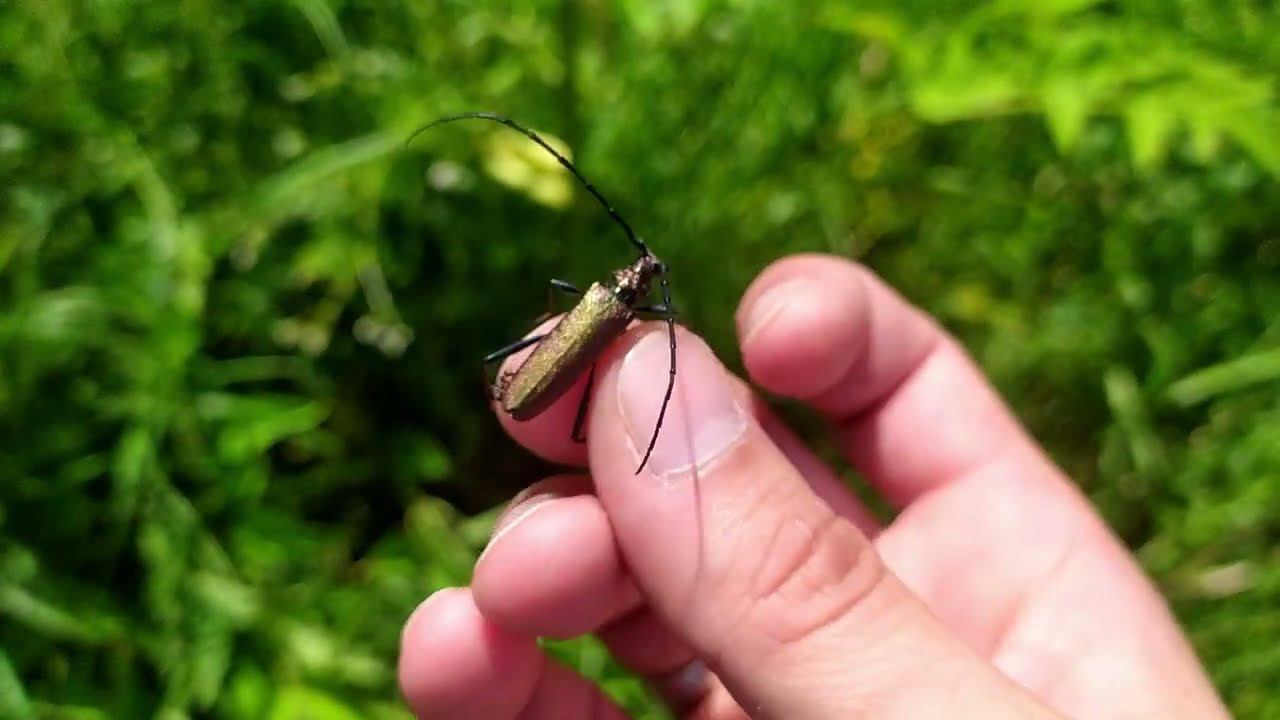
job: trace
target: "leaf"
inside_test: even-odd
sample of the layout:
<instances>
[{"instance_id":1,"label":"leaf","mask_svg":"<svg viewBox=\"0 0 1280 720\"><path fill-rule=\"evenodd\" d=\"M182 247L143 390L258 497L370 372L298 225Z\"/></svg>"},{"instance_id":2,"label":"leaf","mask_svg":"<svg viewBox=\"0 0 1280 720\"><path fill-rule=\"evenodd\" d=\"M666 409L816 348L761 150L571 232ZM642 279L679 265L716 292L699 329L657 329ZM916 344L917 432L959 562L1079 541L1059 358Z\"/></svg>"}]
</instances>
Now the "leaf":
<instances>
[{"instance_id":1,"label":"leaf","mask_svg":"<svg viewBox=\"0 0 1280 720\"><path fill-rule=\"evenodd\" d=\"M913 76L910 96L913 108L920 118L928 122L942 123L996 116L1023 109L1028 91L1020 74L1025 69L1012 67L991 57L985 57L972 46L973 38L959 34L947 36L934 47L920 46L904 56Z\"/></svg>"},{"instance_id":2,"label":"leaf","mask_svg":"<svg viewBox=\"0 0 1280 720\"><path fill-rule=\"evenodd\" d=\"M9 584L0 585L0 615L4 615L23 624L32 631L52 639L66 640L94 644L107 640L116 635L112 623L93 623L81 618L77 613L62 608L33 594L24 588Z\"/></svg>"},{"instance_id":3,"label":"leaf","mask_svg":"<svg viewBox=\"0 0 1280 720\"><path fill-rule=\"evenodd\" d=\"M1190 406L1221 395L1241 390L1260 383L1280 380L1280 348L1252 353L1197 371L1171 384L1167 391L1168 397L1175 403L1182 406Z\"/></svg>"},{"instance_id":4,"label":"leaf","mask_svg":"<svg viewBox=\"0 0 1280 720\"><path fill-rule=\"evenodd\" d=\"M1159 95L1145 95L1130 102L1125 109L1124 115L1129 137L1132 163L1138 168L1144 170L1151 170L1164 160L1174 132L1178 129L1179 117Z\"/></svg>"},{"instance_id":5,"label":"leaf","mask_svg":"<svg viewBox=\"0 0 1280 720\"><path fill-rule=\"evenodd\" d=\"M112 485L112 510L118 520L128 521L133 517L146 476L154 462L155 451L150 432L142 426L134 426L127 430L117 444L111 467Z\"/></svg>"},{"instance_id":6,"label":"leaf","mask_svg":"<svg viewBox=\"0 0 1280 720\"><path fill-rule=\"evenodd\" d=\"M855 9L844 3L840 3L833 6L827 6L819 17L823 25L834 30L845 32L871 40L877 40L893 46L902 40L907 31L904 21L896 14L871 10Z\"/></svg>"},{"instance_id":7,"label":"leaf","mask_svg":"<svg viewBox=\"0 0 1280 720\"><path fill-rule=\"evenodd\" d=\"M325 280L341 284L353 284L358 269L375 260L375 253L369 245L358 242L352 237L338 232L322 232L296 252L291 270L294 277L301 285Z\"/></svg>"},{"instance_id":8,"label":"leaf","mask_svg":"<svg viewBox=\"0 0 1280 720\"><path fill-rule=\"evenodd\" d=\"M208 607L211 612L238 627L246 627L258 618L263 607L257 592L251 587L233 578L209 572L199 572L191 578L192 590Z\"/></svg>"},{"instance_id":9,"label":"leaf","mask_svg":"<svg viewBox=\"0 0 1280 720\"><path fill-rule=\"evenodd\" d=\"M23 720L34 717L34 712L21 681L4 650L0 647L0 717L16 720Z\"/></svg>"},{"instance_id":10,"label":"leaf","mask_svg":"<svg viewBox=\"0 0 1280 720\"><path fill-rule=\"evenodd\" d=\"M79 705L55 704L36 701L32 703L36 711L34 716L42 720L116 720L107 713L94 707ZM154 720L163 720L158 715Z\"/></svg>"},{"instance_id":11,"label":"leaf","mask_svg":"<svg viewBox=\"0 0 1280 720\"><path fill-rule=\"evenodd\" d=\"M339 57L345 54L348 49L348 44L338 19L326 0L293 0L293 4L306 18L328 53L332 56Z\"/></svg>"},{"instance_id":12,"label":"leaf","mask_svg":"<svg viewBox=\"0 0 1280 720\"><path fill-rule=\"evenodd\" d=\"M25 306L25 313L13 314L5 313L5 317L0 318L0 337L13 332L20 342L60 344L71 347L81 343L85 337L90 337L101 328L105 320L104 307L100 294L95 288L80 286L48 290L32 297Z\"/></svg>"},{"instance_id":13,"label":"leaf","mask_svg":"<svg viewBox=\"0 0 1280 720\"><path fill-rule=\"evenodd\" d=\"M285 395L242 395L230 393L206 393L197 400L197 411L207 419L220 423L218 446L225 459L239 462L246 458L255 457L274 445L288 438L316 429L328 417L329 411L327 405L318 401Z\"/></svg>"},{"instance_id":14,"label":"leaf","mask_svg":"<svg viewBox=\"0 0 1280 720\"><path fill-rule=\"evenodd\" d=\"M277 221L290 216L303 207L307 207L316 186L359 166L385 157L402 147L405 137L396 132L382 131L372 133L314 151L277 174L263 181L253 195L254 219L263 222Z\"/></svg>"},{"instance_id":15,"label":"leaf","mask_svg":"<svg viewBox=\"0 0 1280 720\"><path fill-rule=\"evenodd\" d=\"M1125 437L1134 467L1142 478L1150 480L1165 469L1165 451L1159 438L1152 428L1141 390L1131 372L1126 368L1112 366L1105 372L1103 381L1106 398L1118 425Z\"/></svg>"},{"instance_id":16,"label":"leaf","mask_svg":"<svg viewBox=\"0 0 1280 720\"><path fill-rule=\"evenodd\" d=\"M193 703L200 709L209 709L218 699L225 678L231 666L233 643L232 630L225 622L214 616L194 618L195 630L189 646L191 665L189 684Z\"/></svg>"},{"instance_id":17,"label":"leaf","mask_svg":"<svg viewBox=\"0 0 1280 720\"><path fill-rule=\"evenodd\" d=\"M266 720L363 720L359 713L339 700L317 689L299 685L282 687L276 694L275 700L266 716Z\"/></svg>"},{"instance_id":18,"label":"leaf","mask_svg":"<svg viewBox=\"0 0 1280 720\"><path fill-rule=\"evenodd\" d=\"M406 512L406 532L411 548L437 572L444 577L432 578L441 586L466 579L474 557L473 549L466 544L455 529L459 515L449 504L440 499L428 497L415 501Z\"/></svg>"},{"instance_id":19,"label":"leaf","mask_svg":"<svg viewBox=\"0 0 1280 720\"><path fill-rule=\"evenodd\" d=\"M1066 78L1057 78L1048 82L1041 90L1041 99L1050 133L1059 152L1064 153L1070 152L1075 146L1085 126L1090 110L1089 100L1084 87Z\"/></svg>"},{"instance_id":20,"label":"leaf","mask_svg":"<svg viewBox=\"0 0 1280 720\"><path fill-rule=\"evenodd\" d=\"M1240 112L1232 114L1225 122L1224 130L1235 140L1268 172L1274 176L1280 177L1280 111L1269 109L1250 112Z\"/></svg>"},{"instance_id":21,"label":"leaf","mask_svg":"<svg viewBox=\"0 0 1280 720\"><path fill-rule=\"evenodd\" d=\"M367 715L370 720L414 720L414 716L407 708L403 702L378 702L369 704L365 709Z\"/></svg>"},{"instance_id":22,"label":"leaf","mask_svg":"<svg viewBox=\"0 0 1280 720\"><path fill-rule=\"evenodd\" d=\"M707 13L709 3L705 0L624 0L619 4L629 25L642 36L657 40L664 38L687 36Z\"/></svg>"},{"instance_id":23,"label":"leaf","mask_svg":"<svg viewBox=\"0 0 1280 720\"><path fill-rule=\"evenodd\" d=\"M284 636L286 644L293 657L312 678L356 687L375 688L384 683L393 674L384 659L352 648L349 641L339 639L325 627L291 622L286 629Z\"/></svg>"},{"instance_id":24,"label":"leaf","mask_svg":"<svg viewBox=\"0 0 1280 720\"><path fill-rule=\"evenodd\" d=\"M566 207L572 199L573 183L567 172L559 166L558 162L541 148L515 133L498 132L490 135L484 149L484 169L493 177L500 182L520 191L537 202L549 207L559 209ZM565 143L553 135L539 132L540 136L559 153L572 160L571 152Z\"/></svg>"},{"instance_id":25,"label":"leaf","mask_svg":"<svg viewBox=\"0 0 1280 720\"><path fill-rule=\"evenodd\" d=\"M396 466L400 473L416 481L421 481L429 483L447 480L454 471L453 459L447 447L435 437L426 433L403 433L394 441Z\"/></svg>"},{"instance_id":26,"label":"leaf","mask_svg":"<svg viewBox=\"0 0 1280 720\"><path fill-rule=\"evenodd\" d=\"M992 5L991 9L998 13L1022 14L1043 19L1053 19L1080 12L1101 4L1105 0L996 0Z\"/></svg>"},{"instance_id":27,"label":"leaf","mask_svg":"<svg viewBox=\"0 0 1280 720\"><path fill-rule=\"evenodd\" d=\"M1188 118L1188 128L1190 135L1190 151L1194 159L1200 163L1207 164L1216 158L1220 149L1223 134L1221 124L1216 116L1200 113L1193 113Z\"/></svg>"},{"instance_id":28,"label":"leaf","mask_svg":"<svg viewBox=\"0 0 1280 720\"><path fill-rule=\"evenodd\" d=\"M264 716L272 699L272 684L266 674L251 659L239 662L228 681L226 689L219 701L220 714L228 716L233 720L258 720Z\"/></svg>"}]
</instances>

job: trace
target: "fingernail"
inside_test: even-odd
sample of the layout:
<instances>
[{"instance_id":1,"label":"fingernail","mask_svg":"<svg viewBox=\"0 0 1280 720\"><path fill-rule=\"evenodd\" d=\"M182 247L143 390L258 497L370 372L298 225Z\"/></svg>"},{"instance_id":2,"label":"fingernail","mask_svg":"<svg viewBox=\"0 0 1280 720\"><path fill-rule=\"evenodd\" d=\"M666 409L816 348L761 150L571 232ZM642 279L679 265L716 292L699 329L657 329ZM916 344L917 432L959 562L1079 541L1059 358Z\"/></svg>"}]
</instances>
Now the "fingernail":
<instances>
[{"instance_id":1,"label":"fingernail","mask_svg":"<svg viewBox=\"0 0 1280 720\"><path fill-rule=\"evenodd\" d=\"M539 495L534 495L526 499L521 499L517 496L516 504L499 519L496 525L488 543L477 559L477 565L498 542L503 537L518 525L528 519L537 510L546 506L547 501L559 497L551 492Z\"/></svg>"},{"instance_id":2,"label":"fingernail","mask_svg":"<svg viewBox=\"0 0 1280 720\"><path fill-rule=\"evenodd\" d=\"M745 314L745 319L740 332L741 344L745 345L748 340L772 324L794 300L796 296L794 290L804 281L790 280L766 289L750 306Z\"/></svg>"},{"instance_id":3,"label":"fingernail","mask_svg":"<svg viewBox=\"0 0 1280 720\"><path fill-rule=\"evenodd\" d=\"M424 599L410 614L401 630L401 644L403 646L405 638L410 634L410 629L420 621L426 608L457 588L443 588L433 593Z\"/></svg>"},{"instance_id":4,"label":"fingernail","mask_svg":"<svg viewBox=\"0 0 1280 720\"><path fill-rule=\"evenodd\" d=\"M684 471L710 462L742 437L747 425L744 414L735 402L724 368L699 339L686 335L680 349L675 388L647 468L650 473L660 476ZM669 376L670 360L669 337L665 331L653 331L633 345L623 361L618 380L618 401L638 463L649 444L654 432Z\"/></svg>"}]
</instances>

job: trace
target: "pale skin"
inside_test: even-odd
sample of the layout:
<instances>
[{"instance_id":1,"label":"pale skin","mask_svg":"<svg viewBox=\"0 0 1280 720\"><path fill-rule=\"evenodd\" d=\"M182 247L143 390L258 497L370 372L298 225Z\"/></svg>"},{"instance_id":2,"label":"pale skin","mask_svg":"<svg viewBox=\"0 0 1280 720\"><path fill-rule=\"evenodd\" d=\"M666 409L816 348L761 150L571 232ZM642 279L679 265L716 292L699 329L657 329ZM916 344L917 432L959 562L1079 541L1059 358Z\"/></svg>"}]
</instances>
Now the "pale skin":
<instances>
[{"instance_id":1,"label":"pale skin","mask_svg":"<svg viewBox=\"0 0 1280 720\"><path fill-rule=\"evenodd\" d=\"M523 720L626 717L590 683L540 653L535 638L597 634L621 663L651 680L681 717L717 720L744 718L1222 718L1228 715L1159 593L1081 494L1022 429L956 341L867 270L846 260L811 254L784 259L765 270L745 293L736 320L750 382L775 394L800 399L828 419L848 462L899 511L894 522L882 526L837 479L692 333L680 331L678 387L655 455L641 475L634 475L666 378L666 336L660 324L640 324L607 350L598 366L585 447L568 439L581 384L536 419L519 424L498 413L510 436L533 452L582 471L545 479L517 497L501 519L468 587L438 591L414 612L403 633L399 675L405 699L420 718Z\"/></svg>"}]
</instances>

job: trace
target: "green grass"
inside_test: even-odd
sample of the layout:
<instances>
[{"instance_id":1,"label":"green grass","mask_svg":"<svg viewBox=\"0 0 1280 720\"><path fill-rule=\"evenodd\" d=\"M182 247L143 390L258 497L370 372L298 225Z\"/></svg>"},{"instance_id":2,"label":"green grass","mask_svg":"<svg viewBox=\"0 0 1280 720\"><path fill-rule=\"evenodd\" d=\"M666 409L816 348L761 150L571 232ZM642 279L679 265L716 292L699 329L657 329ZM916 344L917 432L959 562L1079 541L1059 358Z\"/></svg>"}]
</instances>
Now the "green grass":
<instances>
[{"instance_id":1,"label":"green grass","mask_svg":"<svg viewBox=\"0 0 1280 720\"><path fill-rule=\"evenodd\" d=\"M551 275L587 283L628 257L622 238L586 196L499 127L453 126L401 143L421 121L465 108L503 111L559 138L674 270L675 299L686 320L734 362L731 313L746 282L773 259L802 250L859 256L960 335L1020 415L1086 491L1164 589L1238 716L1279 718L1280 498L1280 119L1277 9L1247 0L990 2L741 3L681 2L368 3L339 0L247 3L20 0L0 8L0 543L0 717L404 718L393 684L399 622L433 588L465 582L496 505L544 469L503 437L484 406L477 358L526 330ZM556 647L638 712L656 713L643 690L587 642Z\"/></svg>"}]
</instances>

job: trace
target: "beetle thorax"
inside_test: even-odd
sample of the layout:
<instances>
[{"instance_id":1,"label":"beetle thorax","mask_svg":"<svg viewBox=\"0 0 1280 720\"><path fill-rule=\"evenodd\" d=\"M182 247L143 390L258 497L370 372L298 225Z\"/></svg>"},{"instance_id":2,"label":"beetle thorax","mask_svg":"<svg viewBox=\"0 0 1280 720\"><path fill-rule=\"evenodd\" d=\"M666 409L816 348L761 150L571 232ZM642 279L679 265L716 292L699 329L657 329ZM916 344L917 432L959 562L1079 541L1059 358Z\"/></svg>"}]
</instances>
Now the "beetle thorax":
<instances>
[{"instance_id":1,"label":"beetle thorax","mask_svg":"<svg viewBox=\"0 0 1280 720\"><path fill-rule=\"evenodd\" d=\"M650 254L644 254L628 266L614 272L614 292L624 303L631 305L638 299L646 296L654 278L662 274L665 270L664 264L656 257Z\"/></svg>"}]
</instances>

